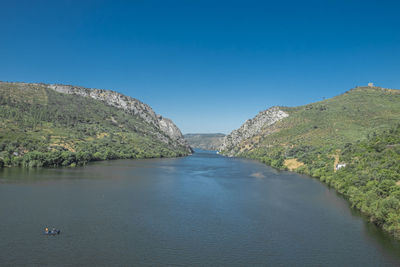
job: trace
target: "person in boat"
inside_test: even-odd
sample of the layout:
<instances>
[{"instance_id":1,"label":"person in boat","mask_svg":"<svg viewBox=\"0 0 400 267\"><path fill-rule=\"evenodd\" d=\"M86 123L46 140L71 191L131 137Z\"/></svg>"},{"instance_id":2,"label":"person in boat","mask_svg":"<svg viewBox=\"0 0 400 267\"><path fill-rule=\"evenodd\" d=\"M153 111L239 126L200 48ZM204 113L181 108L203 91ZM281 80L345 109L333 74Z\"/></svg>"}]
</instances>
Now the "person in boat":
<instances>
[{"instance_id":1,"label":"person in boat","mask_svg":"<svg viewBox=\"0 0 400 267\"><path fill-rule=\"evenodd\" d=\"M49 230L46 226L45 231L45 233L49 233Z\"/></svg>"},{"instance_id":2,"label":"person in boat","mask_svg":"<svg viewBox=\"0 0 400 267\"><path fill-rule=\"evenodd\" d=\"M56 233L56 229L54 227L52 230L52 233Z\"/></svg>"}]
</instances>

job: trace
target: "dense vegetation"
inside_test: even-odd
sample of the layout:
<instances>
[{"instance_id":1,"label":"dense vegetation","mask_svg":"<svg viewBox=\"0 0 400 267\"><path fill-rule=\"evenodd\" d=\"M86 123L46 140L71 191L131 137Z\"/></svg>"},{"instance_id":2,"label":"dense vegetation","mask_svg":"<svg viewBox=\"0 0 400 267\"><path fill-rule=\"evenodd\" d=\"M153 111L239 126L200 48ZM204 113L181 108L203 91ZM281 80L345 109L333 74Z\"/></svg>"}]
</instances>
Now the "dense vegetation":
<instances>
[{"instance_id":1,"label":"dense vegetation","mask_svg":"<svg viewBox=\"0 0 400 267\"><path fill-rule=\"evenodd\" d=\"M310 175L317 178L331 186L348 198L354 208L356 207L369 216L372 222L382 227L396 237L400 239L400 124L398 126L382 133L370 135L366 140L360 141L353 144L349 143L345 145L344 149L339 154L341 162L345 162L347 166L335 171L334 167L335 155L331 154L333 149L325 148L316 148L304 146L289 150L287 155L277 152L263 152L256 150L242 155L260 160L268 165L282 169L286 169L284 163L286 158L295 157L299 162L306 163L296 169L297 172Z\"/></svg>"},{"instance_id":2,"label":"dense vegetation","mask_svg":"<svg viewBox=\"0 0 400 267\"><path fill-rule=\"evenodd\" d=\"M291 115L269 128L268 134L264 133L247 141L238 148L237 155L257 159L270 166L280 169L288 169L315 177L335 188L347 197L352 205L368 215L372 222L380 226L396 237L400 238L400 112L400 91L377 88L356 88L337 97L305 106L293 108L283 108ZM346 163L345 167L336 170L335 166L339 163ZM248 149L242 149L247 145Z\"/></svg>"},{"instance_id":3,"label":"dense vegetation","mask_svg":"<svg viewBox=\"0 0 400 267\"><path fill-rule=\"evenodd\" d=\"M391 90L378 88L358 87L333 98L299 107L281 107L281 109L290 115L286 118L265 129L264 132L243 142L235 149L237 153L250 150L254 148L263 148L274 149L277 147L303 146L322 147L330 146L339 148L349 142L365 139L369 133L376 132L387 129L400 122L400 90Z\"/></svg>"},{"instance_id":4,"label":"dense vegetation","mask_svg":"<svg viewBox=\"0 0 400 267\"><path fill-rule=\"evenodd\" d=\"M79 96L62 94L48 88L44 85L0 83L0 167L7 166L39 167L70 166L82 165L90 161L112 159L127 158L173 157L188 154L184 147L177 146L172 140L167 144L162 142L155 137L155 133L160 131L153 126L143 121L140 117L128 114L118 108L109 106L101 101Z\"/></svg>"}]
</instances>

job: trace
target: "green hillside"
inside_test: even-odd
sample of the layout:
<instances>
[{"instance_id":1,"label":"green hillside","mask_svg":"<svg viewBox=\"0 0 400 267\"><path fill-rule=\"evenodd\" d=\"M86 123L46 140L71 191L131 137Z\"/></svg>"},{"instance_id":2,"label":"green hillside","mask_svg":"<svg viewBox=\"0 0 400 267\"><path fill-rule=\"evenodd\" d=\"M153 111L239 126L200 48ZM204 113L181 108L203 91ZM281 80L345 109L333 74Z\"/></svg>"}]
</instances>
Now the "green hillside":
<instances>
[{"instance_id":1,"label":"green hillside","mask_svg":"<svg viewBox=\"0 0 400 267\"><path fill-rule=\"evenodd\" d=\"M96 160L127 158L171 157L187 155L187 147L178 145L171 140L167 143L161 141L156 137L156 133L161 134L159 129L146 122L138 116L129 114L118 108L107 105L104 102L87 97L59 93L42 84L0 83L0 166L73 166Z\"/></svg>"},{"instance_id":2,"label":"green hillside","mask_svg":"<svg viewBox=\"0 0 400 267\"><path fill-rule=\"evenodd\" d=\"M330 146L333 148L338 148L342 147L347 143L365 139L368 134L389 128L397 123L400 123L400 90L391 90L375 87L371 88L367 87L358 87L336 97L307 105L293 108L289 107L281 107L281 109L289 114L288 117L263 131L270 133L259 135L243 143L241 153L246 147L261 149L275 147L279 150L289 150L293 147L304 146Z\"/></svg>"},{"instance_id":3,"label":"green hillside","mask_svg":"<svg viewBox=\"0 0 400 267\"><path fill-rule=\"evenodd\" d=\"M400 90L385 89L377 87L358 87L333 98L299 107L280 107L290 115L269 127L265 127L261 133L239 144L236 155L262 157L273 166L279 168L284 168L284 159L298 159L315 151L321 151L322 155L338 159L339 153L346 145L367 139L368 136L387 130L400 123Z\"/></svg>"},{"instance_id":4,"label":"green hillside","mask_svg":"<svg viewBox=\"0 0 400 267\"><path fill-rule=\"evenodd\" d=\"M325 175L329 172L321 172L319 176L322 181L326 182L348 197L353 206L370 216L371 221L385 229L396 237L400 239L400 125L376 135L371 135L367 140L354 144L348 144L340 154L340 160L346 162L347 166L339 170L332 175Z\"/></svg>"},{"instance_id":5,"label":"green hillside","mask_svg":"<svg viewBox=\"0 0 400 267\"><path fill-rule=\"evenodd\" d=\"M242 142L235 149L237 156L254 158L270 166L280 169L287 169L313 176L334 187L348 198L352 204L370 217L371 221L380 226L396 237L400 238L400 107L400 90L392 90L375 87L358 87L334 98L294 108L282 107L281 109L290 115L271 126L263 128L262 132ZM336 169L337 163L346 164L342 169Z\"/></svg>"}]
</instances>

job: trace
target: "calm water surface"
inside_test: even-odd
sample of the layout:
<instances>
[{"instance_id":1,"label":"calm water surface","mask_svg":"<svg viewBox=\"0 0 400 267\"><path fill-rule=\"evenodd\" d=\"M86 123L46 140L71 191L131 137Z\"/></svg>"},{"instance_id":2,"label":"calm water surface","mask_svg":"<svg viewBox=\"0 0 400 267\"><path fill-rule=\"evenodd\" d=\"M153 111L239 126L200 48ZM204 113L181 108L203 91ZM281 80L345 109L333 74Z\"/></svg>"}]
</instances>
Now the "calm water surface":
<instances>
[{"instance_id":1,"label":"calm water surface","mask_svg":"<svg viewBox=\"0 0 400 267\"><path fill-rule=\"evenodd\" d=\"M123 160L95 163L85 167L70 169L40 169L36 170L6 169L0 172L0 265L68 265L72 266L93 265L153 265L277 266L381 266L400 265L400 245L348 207L348 203L333 191L314 179L287 172L278 172L259 163L248 160L222 157L210 152L199 152L187 158L143 160ZM44 236L41 232L46 225L61 228L62 234L54 237Z\"/></svg>"}]
</instances>

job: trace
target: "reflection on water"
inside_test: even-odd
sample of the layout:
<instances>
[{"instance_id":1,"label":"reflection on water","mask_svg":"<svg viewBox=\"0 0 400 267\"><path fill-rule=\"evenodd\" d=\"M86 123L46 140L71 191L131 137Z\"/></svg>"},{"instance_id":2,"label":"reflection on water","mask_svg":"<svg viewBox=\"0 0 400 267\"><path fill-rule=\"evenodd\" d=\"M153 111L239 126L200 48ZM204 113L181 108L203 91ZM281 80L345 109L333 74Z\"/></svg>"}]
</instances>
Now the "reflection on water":
<instances>
[{"instance_id":1,"label":"reflection on water","mask_svg":"<svg viewBox=\"0 0 400 267\"><path fill-rule=\"evenodd\" d=\"M250 176L257 178L263 178L266 176L264 174L260 172L255 172L257 173L252 173Z\"/></svg>"},{"instance_id":2,"label":"reflection on water","mask_svg":"<svg viewBox=\"0 0 400 267\"><path fill-rule=\"evenodd\" d=\"M172 159L124 160L97 162L80 168L26 169L9 168L0 171L0 265L209 265L222 266L275 265L335 266L350 265L375 266L400 265L400 245L365 219L357 211L350 209L348 203L340 196L317 180L287 172L279 172L254 161L222 157L213 153L201 152L189 157ZM61 228L62 234L56 237L42 236L42 229L46 226Z\"/></svg>"}]
</instances>

